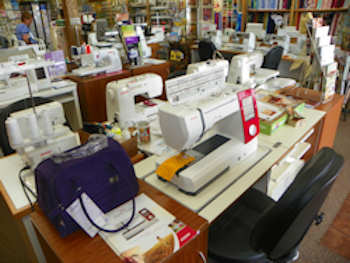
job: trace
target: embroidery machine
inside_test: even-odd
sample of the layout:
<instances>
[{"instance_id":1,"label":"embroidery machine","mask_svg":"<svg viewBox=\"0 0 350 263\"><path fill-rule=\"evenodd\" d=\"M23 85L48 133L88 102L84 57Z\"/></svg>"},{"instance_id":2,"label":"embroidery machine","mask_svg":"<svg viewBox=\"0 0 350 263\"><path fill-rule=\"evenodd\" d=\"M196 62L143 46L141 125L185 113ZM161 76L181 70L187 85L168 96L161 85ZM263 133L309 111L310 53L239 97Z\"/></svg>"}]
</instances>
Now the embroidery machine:
<instances>
[{"instance_id":1,"label":"embroidery machine","mask_svg":"<svg viewBox=\"0 0 350 263\"><path fill-rule=\"evenodd\" d=\"M7 133L11 147L17 151L25 162L28 165L34 170L39 163L44 160L55 154L63 152L79 145L80 143L78 136L74 133L66 126L62 125L66 122L62 105L58 102L52 102L35 107L35 109L31 108L16 112L11 114L9 118L5 122Z\"/></svg>"},{"instance_id":2,"label":"embroidery machine","mask_svg":"<svg viewBox=\"0 0 350 263\"><path fill-rule=\"evenodd\" d=\"M160 104L165 102L157 99L150 99L160 96L163 91L163 83L162 79L158 74L150 73L141 75L132 77L108 83L106 93L107 117L108 121L111 121L117 119L121 127L125 127L130 122L137 122L143 120L151 121L157 118L158 108ZM142 95L149 99L144 102L135 103L135 96Z\"/></svg>"},{"instance_id":3,"label":"embroidery machine","mask_svg":"<svg viewBox=\"0 0 350 263\"><path fill-rule=\"evenodd\" d=\"M158 112L160 125L163 137L167 145L176 150L178 154L160 156L157 161L158 167L156 172L159 178L175 185L182 191L194 195L208 184L227 171L231 166L253 154L258 148L259 121L254 92L250 89L237 91L225 85L225 74L221 65L208 70L204 70L166 81L166 90L169 103L161 105Z\"/></svg>"},{"instance_id":4,"label":"embroidery machine","mask_svg":"<svg viewBox=\"0 0 350 263\"><path fill-rule=\"evenodd\" d=\"M269 69L261 68L264 58L261 52L256 51L248 54L243 54L234 56L231 61L230 69L228 77L228 83L243 85L250 87L255 87L255 85L259 85L265 83L266 81L279 75L279 71Z\"/></svg>"},{"instance_id":5,"label":"embroidery machine","mask_svg":"<svg viewBox=\"0 0 350 263\"><path fill-rule=\"evenodd\" d=\"M244 32L237 32L230 28L225 28L224 33L222 41L222 48L225 49L235 50L240 51L251 52L255 49L256 39L255 35L253 33L249 32L250 33Z\"/></svg>"},{"instance_id":6,"label":"embroidery machine","mask_svg":"<svg viewBox=\"0 0 350 263\"><path fill-rule=\"evenodd\" d=\"M81 57L81 62L82 66L79 68L72 71L73 74L79 76L84 76L101 73L103 72L108 73L114 72L122 70L122 63L117 48L100 48L102 49L95 48L91 48L91 52L88 54L84 54L80 55Z\"/></svg>"},{"instance_id":7,"label":"embroidery machine","mask_svg":"<svg viewBox=\"0 0 350 263\"><path fill-rule=\"evenodd\" d=\"M48 61L41 59L31 59L26 55L22 55L18 56L13 56L9 57L9 61L0 63L0 101L5 101L17 98L17 97L24 96L29 94L29 86L33 93L47 89L51 88L53 85L49 73L49 67L54 65L54 62Z\"/></svg>"}]
</instances>

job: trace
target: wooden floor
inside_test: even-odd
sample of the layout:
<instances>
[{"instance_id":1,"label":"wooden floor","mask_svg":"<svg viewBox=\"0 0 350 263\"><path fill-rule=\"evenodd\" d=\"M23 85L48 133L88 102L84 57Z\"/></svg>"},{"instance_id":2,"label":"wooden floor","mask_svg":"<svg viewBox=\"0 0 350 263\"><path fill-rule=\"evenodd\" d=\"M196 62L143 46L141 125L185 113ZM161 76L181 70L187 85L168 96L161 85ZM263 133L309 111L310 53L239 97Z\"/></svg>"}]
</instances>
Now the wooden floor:
<instances>
[{"instance_id":1,"label":"wooden floor","mask_svg":"<svg viewBox=\"0 0 350 263\"><path fill-rule=\"evenodd\" d=\"M321 240L321 244L325 246L336 253L341 255L346 258L350 260L350 193L345 200L341 208L332 224L326 233Z\"/></svg>"}]
</instances>

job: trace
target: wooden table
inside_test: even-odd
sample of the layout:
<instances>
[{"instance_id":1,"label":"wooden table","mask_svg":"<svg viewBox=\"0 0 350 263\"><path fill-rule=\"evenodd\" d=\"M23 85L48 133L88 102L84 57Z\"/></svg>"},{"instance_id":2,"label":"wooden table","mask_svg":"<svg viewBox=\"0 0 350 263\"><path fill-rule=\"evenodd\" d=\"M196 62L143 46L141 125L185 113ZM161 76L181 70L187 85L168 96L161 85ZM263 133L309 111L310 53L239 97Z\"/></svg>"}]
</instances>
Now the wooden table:
<instances>
[{"instance_id":1,"label":"wooden table","mask_svg":"<svg viewBox=\"0 0 350 263\"><path fill-rule=\"evenodd\" d=\"M123 262L104 241L99 235L92 239L81 230L72 234L65 238L61 238L54 227L40 210L31 214L32 221L37 232L46 257L48 262L52 263L57 262L79 262L90 263L102 262L119 263ZM201 252L205 257L207 249L208 222L199 216L150 186L139 179L140 193L145 193L152 199L179 219L194 229L201 232L184 247L168 258L165 262L192 262L190 263L202 262L201 258L199 254Z\"/></svg>"},{"instance_id":2,"label":"wooden table","mask_svg":"<svg viewBox=\"0 0 350 263\"><path fill-rule=\"evenodd\" d=\"M154 73L159 74L162 78L164 83L168 76L169 72L169 64L167 61L166 63L156 64L146 64L142 66L129 68L118 72L111 73L94 76L81 77L72 75L66 77L77 83L78 87L78 91L83 120L87 122L100 122L107 121L106 102L106 87L108 83L112 81L116 81L121 79L146 73ZM166 99L164 90L161 99Z\"/></svg>"},{"instance_id":3,"label":"wooden table","mask_svg":"<svg viewBox=\"0 0 350 263\"><path fill-rule=\"evenodd\" d=\"M30 220L30 215L32 211L26 198L25 197L18 178L18 172L24 165L18 155L14 154L6 157L0 158L0 167L5 170L0 178L0 253L1 257L0 262L45 262L41 261L44 257L37 241L36 236L30 233L34 230ZM123 142L122 145L127 152L133 163L135 163L143 158L143 154L138 154L136 139L130 139L130 140ZM81 140L85 139L86 135L81 134ZM21 253L18 253L19 249Z\"/></svg>"},{"instance_id":4,"label":"wooden table","mask_svg":"<svg viewBox=\"0 0 350 263\"><path fill-rule=\"evenodd\" d=\"M282 159L290 151L292 146L299 141L292 142L289 137L281 146L273 150L267 161L258 165L254 169L262 173L258 176L250 173L229 188L211 203L206 209L202 210L199 216L190 211L165 195L156 190L144 182L140 181L141 191L145 193L162 206L178 218L196 229L201 230L201 235L175 254L173 257L169 258L167 262L202 262L198 256L197 251L201 251L205 254L207 250L207 223L203 218L213 221L219 213L228 207L248 188L252 185L270 168ZM60 239L57 233L43 215L39 212L33 213L33 223L38 232L40 243L46 243L44 251L50 257L48 262L53 262L58 259L69 262L90 262L84 260L88 257L97 262L107 262L107 260L112 260L112 262L121 262L115 255L113 251L98 237L93 239L88 238L84 233L78 232L65 239ZM35 262L35 258L29 256L34 254L29 245L29 241L24 232L24 227L20 219L29 215L30 211L28 206L18 209L14 208L13 201L0 180L0 203L1 213L0 222L1 236L0 240L6 240L0 246L0 253L5 259L9 258L11 262L27 262L30 257L32 262ZM313 125L314 133L307 139L313 146L305 156L305 160L309 158L323 146L328 146L332 148L340 115L342 96L336 95L332 101L326 104L316 107L320 110L325 111L325 115ZM23 254L17 253L18 247L23 247ZM290 131L292 129L287 127L282 127L281 131L286 130ZM8 174L12 178L16 175ZM273 144L272 140L269 145ZM14 225L9 227L10 224Z\"/></svg>"}]
</instances>

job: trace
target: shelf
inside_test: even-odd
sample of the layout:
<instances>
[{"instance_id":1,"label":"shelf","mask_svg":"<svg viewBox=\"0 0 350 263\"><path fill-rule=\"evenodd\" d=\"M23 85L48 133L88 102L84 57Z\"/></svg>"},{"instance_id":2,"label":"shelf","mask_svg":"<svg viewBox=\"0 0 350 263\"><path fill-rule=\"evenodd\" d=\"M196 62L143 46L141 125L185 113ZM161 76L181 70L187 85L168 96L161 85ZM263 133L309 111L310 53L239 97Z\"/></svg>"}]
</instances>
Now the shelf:
<instances>
[{"instance_id":1,"label":"shelf","mask_svg":"<svg viewBox=\"0 0 350 263\"><path fill-rule=\"evenodd\" d=\"M151 19L173 19L173 17L169 16L152 16Z\"/></svg>"},{"instance_id":2,"label":"shelf","mask_svg":"<svg viewBox=\"0 0 350 263\"><path fill-rule=\"evenodd\" d=\"M170 8L169 6L155 6L157 7L153 7L151 8L152 12L154 10L166 10Z\"/></svg>"},{"instance_id":3,"label":"shelf","mask_svg":"<svg viewBox=\"0 0 350 263\"><path fill-rule=\"evenodd\" d=\"M312 8L314 9L302 8L296 9L295 12L344 12L348 10L348 8L347 7L343 7L341 8L332 8L322 9L318 9Z\"/></svg>"},{"instance_id":4,"label":"shelf","mask_svg":"<svg viewBox=\"0 0 350 263\"><path fill-rule=\"evenodd\" d=\"M291 11L288 9L248 9L248 12L265 13L268 12L285 13L289 13Z\"/></svg>"}]
</instances>

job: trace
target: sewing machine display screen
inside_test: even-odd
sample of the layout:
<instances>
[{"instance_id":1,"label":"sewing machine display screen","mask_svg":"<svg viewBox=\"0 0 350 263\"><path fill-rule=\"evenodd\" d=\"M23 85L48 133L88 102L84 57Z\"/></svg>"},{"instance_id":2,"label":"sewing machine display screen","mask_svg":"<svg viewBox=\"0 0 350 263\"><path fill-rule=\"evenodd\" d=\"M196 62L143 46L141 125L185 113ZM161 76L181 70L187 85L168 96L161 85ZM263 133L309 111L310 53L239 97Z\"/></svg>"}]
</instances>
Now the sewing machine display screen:
<instances>
[{"instance_id":1,"label":"sewing machine display screen","mask_svg":"<svg viewBox=\"0 0 350 263\"><path fill-rule=\"evenodd\" d=\"M46 78L45 69L42 67L40 68L35 69L36 76L38 80L41 80Z\"/></svg>"},{"instance_id":2,"label":"sewing machine display screen","mask_svg":"<svg viewBox=\"0 0 350 263\"><path fill-rule=\"evenodd\" d=\"M247 97L242 100L242 104L243 108L244 116L245 121L248 121L254 118L255 116L255 112L254 107L253 98L254 97L251 96Z\"/></svg>"}]
</instances>

